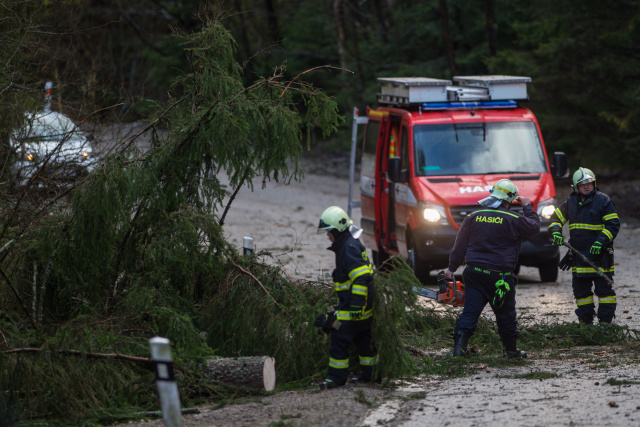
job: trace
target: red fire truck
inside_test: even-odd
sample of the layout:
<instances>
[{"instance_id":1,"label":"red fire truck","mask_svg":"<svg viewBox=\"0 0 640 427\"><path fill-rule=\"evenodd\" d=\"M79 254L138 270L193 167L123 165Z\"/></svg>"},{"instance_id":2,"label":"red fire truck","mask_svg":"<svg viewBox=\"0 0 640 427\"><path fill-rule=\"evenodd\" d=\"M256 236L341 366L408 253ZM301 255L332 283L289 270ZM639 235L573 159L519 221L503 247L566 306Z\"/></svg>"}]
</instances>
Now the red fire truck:
<instances>
[{"instance_id":1,"label":"red fire truck","mask_svg":"<svg viewBox=\"0 0 640 427\"><path fill-rule=\"evenodd\" d=\"M480 208L477 201L489 195L488 190L501 178L511 179L518 187L521 194L530 198L541 219L541 229L539 234L523 242L518 265L538 267L542 282L556 281L558 273L559 249L551 244L546 231L557 202L553 178L567 176L567 161L564 153L554 153L554 164L550 164L536 117L530 110L521 106L519 102L528 99L527 86L531 79L526 76L454 76L453 81L429 78L379 78L378 109L367 108L367 119L354 115L354 124L366 122L362 153L360 196L362 238L367 247L372 248L375 262L378 266L390 255L404 255L420 280L426 280L430 270L445 268L458 231L465 216ZM521 207L515 203L511 210L521 211Z\"/></svg>"}]
</instances>

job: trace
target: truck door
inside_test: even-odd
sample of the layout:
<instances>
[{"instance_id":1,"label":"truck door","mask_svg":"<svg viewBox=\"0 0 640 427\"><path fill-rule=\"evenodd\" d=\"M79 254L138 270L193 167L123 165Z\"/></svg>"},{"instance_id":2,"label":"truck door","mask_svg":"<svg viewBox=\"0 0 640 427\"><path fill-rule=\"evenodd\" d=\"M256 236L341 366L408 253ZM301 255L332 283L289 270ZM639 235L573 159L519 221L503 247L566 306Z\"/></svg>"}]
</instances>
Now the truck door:
<instances>
[{"instance_id":1,"label":"truck door","mask_svg":"<svg viewBox=\"0 0 640 427\"><path fill-rule=\"evenodd\" d=\"M407 219L409 215L409 204L412 197L411 191L408 184L409 170L409 129L405 123L401 126L400 139L400 146L396 151L401 159L401 167L402 179L394 183L395 211L395 225L394 230L396 239L395 240L399 253L406 253L406 239Z\"/></svg>"},{"instance_id":2,"label":"truck door","mask_svg":"<svg viewBox=\"0 0 640 427\"><path fill-rule=\"evenodd\" d=\"M367 113L369 120L366 130L363 149L361 179L361 225L363 229L363 243L375 251L382 250L388 240L387 220L389 204L388 187L386 176L386 164L390 126L390 120L389 113L385 111L381 112L369 109Z\"/></svg>"}]
</instances>

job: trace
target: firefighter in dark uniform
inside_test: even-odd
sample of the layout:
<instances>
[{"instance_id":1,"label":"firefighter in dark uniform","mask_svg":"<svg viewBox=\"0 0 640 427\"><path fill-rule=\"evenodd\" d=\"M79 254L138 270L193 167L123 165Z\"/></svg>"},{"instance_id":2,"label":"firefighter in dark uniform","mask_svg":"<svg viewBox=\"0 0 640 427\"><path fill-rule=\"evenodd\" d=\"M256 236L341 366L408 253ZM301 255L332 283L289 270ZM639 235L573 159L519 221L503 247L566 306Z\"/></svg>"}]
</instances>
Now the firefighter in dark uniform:
<instances>
[{"instance_id":1,"label":"firefighter in dark uniform","mask_svg":"<svg viewBox=\"0 0 640 427\"><path fill-rule=\"evenodd\" d=\"M322 326L316 318L316 326L321 326L330 331L331 346L329 351L330 355L328 374L325 381L319 385L322 390L343 386L348 379L349 357L349 346L354 343L358 352L361 371L357 380L364 382L375 381L380 382L380 376L377 368L378 360L378 353L372 338L371 328L373 317L374 287L373 268L367 256L366 249L359 239L362 230L354 226L344 210L334 205L326 209L321 216L318 232L326 231L332 244L328 249L334 252L336 267L332 273L334 289L339 297L339 303L318 319L323 319Z\"/></svg>"},{"instance_id":2,"label":"firefighter in dark uniform","mask_svg":"<svg viewBox=\"0 0 640 427\"><path fill-rule=\"evenodd\" d=\"M485 306L489 303L496 317L498 332L501 338L506 356L510 358L527 358L526 353L516 348L518 334L515 305L515 290L517 279L513 272L516 266L523 238L532 236L540 232L540 220L530 203L529 198L519 196L517 187L509 179L501 179L493 186L490 196L477 202L484 207L466 216L456 238L450 257L448 269L445 273L445 279L451 280L456 269L466 261L467 266L463 272L463 281L465 285L465 298L463 310L456 322L454 333L454 356L468 356L467 344L477 327L478 320ZM523 207L523 215L510 211L511 205L516 199Z\"/></svg>"},{"instance_id":3,"label":"firefighter in dark uniform","mask_svg":"<svg viewBox=\"0 0 640 427\"><path fill-rule=\"evenodd\" d=\"M599 191L594 173L589 169L581 167L573 174L573 185L574 191L553 214L548 230L553 243L557 245L563 245L562 226L569 222L569 241L572 247L584 255L610 279L614 276L613 242L620 229L620 221L613 202L607 195ZM596 313L592 289L592 286L599 301L597 315L599 323L611 323L614 318L617 304L615 291L607 280L599 275L593 267L569 250L560 263L560 268L564 270L572 269L572 286L577 305L575 312L580 323L592 324Z\"/></svg>"}]
</instances>

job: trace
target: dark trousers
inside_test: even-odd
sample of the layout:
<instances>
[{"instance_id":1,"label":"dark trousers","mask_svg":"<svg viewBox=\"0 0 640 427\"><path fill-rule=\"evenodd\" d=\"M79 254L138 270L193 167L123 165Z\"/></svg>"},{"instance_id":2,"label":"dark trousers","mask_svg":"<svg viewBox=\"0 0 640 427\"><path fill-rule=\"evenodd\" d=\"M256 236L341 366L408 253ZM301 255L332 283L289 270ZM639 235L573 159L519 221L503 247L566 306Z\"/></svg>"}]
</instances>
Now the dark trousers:
<instances>
[{"instance_id":1,"label":"dark trousers","mask_svg":"<svg viewBox=\"0 0 640 427\"><path fill-rule=\"evenodd\" d=\"M361 369L361 376L364 381L368 381L372 379L373 368L378 364L378 354L372 338L371 327L358 332L351 332L331 331L330 360L327 378L342 386L347 381L349 364L349 347L353 342L356 346L359 357Z\"/></svg>"},{"instance_id":2,"label":"dark trousers","mask_svg":"<svg viewBox=\"0 0 640 427\"><path fill-rule=\"evenodd\" d=\"M579 319L592 319L596 312L593 297L592 287L594 288L595 294L599 299L597 314L598 319L603 322L611 322L615 314L617 304L615 291L611 286L604 278L599 276L591 277L580 277L574 274L572 280L572 285L574 296L578 306L575 312ZM607 274L610 279L612 275Z\"/></svg>"},{"instance_id":3,"label":"dark trousers","mask_svg":"<svg viewBox=\"0 0 640 427\"><path fill-rule=\"evenodd\" d=\"M495 272L467 266L463 272L463 279L465 286L465 298L463 310L456 322L455 333L462 332L470 336L475 332L481 314L486 305L490 305L495 315L499 334L502 340L518 336L520 332L517 328L515 290L517 279L514 274L502 274ZM503 303L500 307L492 305L496 288L496 283L500 280L505 280L509 285L511 290L507 293Z\"/></svg>"}]
</instances>

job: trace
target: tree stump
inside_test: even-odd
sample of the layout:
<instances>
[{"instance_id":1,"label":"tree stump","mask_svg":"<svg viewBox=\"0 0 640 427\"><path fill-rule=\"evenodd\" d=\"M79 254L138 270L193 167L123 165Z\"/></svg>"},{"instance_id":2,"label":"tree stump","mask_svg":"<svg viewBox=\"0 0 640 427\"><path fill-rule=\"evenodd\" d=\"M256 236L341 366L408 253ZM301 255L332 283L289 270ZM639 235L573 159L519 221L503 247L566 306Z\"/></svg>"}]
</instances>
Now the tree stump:
<instances>
[{"instance_id":1,"label":"tree stump","mask_svg":"<svg viewBox=\"0 0 640 427\"><path fill-rule=\"evenodd\" d=\"M218 358L207 359L204 368L204 373L206 377L212 380L224 383L256 389L260 389L264 388L267 392L275 389L276 382L275 359L268 356L256 356L254 357Z\"/></svg>"}]
</instances>

